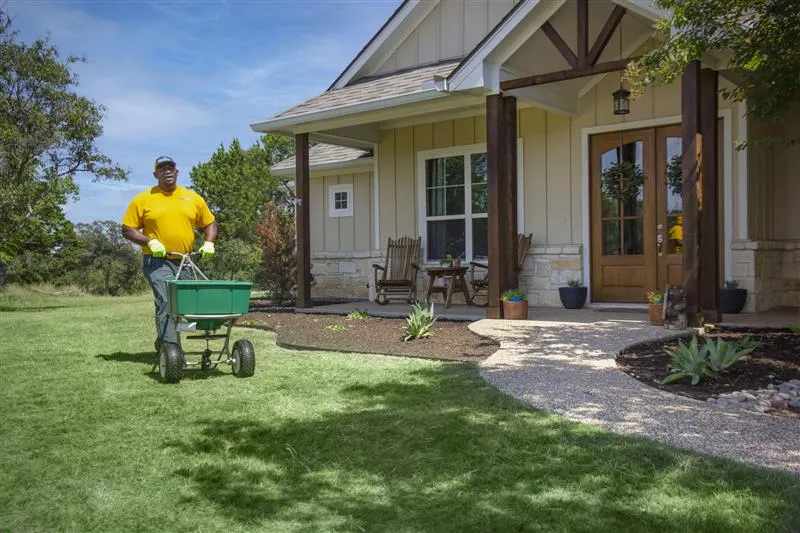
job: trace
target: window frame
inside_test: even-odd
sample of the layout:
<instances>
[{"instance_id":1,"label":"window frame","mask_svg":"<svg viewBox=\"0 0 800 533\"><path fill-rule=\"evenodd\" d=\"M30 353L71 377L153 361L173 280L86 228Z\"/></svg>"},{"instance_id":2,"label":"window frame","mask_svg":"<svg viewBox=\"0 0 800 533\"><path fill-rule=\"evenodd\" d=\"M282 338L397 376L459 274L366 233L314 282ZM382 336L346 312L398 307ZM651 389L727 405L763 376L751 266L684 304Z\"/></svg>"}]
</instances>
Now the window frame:
<instances>
[{"instance_id":1,"label":"window frame","mask_svg":"<svg viewBox=\"0 0 800 533\"><path fill-rule=\"evenodd\" d=\"M353 184L340 184L336 185L330 185L328 188L328 214L330 218L353 217ZM346 193L347 201L347 208L343 209L336 209L336 193Z\"/></svg>"},{"instance_id":2,"label":"window frame","mask_svg":"<svg viewBox=\"0 0 800 533\"><path fill-rule=\"evenodd\" d=\"M428 258L427 236L427 222L432 221L455 220L465 220L465 255L462 259L463 264L473 260L472 222L474 218L488 218L488 212L484 214L473 215L471 198L472 184L471 180L472 174L471 155L487 152L486 143L458 146L454 147L417 151L417 198L418 232L422 239L421 246L422 263L429 266L438 264L438 260L432 260ZM427 203L426 160L458 156L464 157L464 174L465 205L464 214L458 215L427 216ZM524 186L523 151L522 138L517 138L517 181L518 227L520 232L524 227ZM480 261L487 263L489 259Z\"/></svg>"}]
</instances>

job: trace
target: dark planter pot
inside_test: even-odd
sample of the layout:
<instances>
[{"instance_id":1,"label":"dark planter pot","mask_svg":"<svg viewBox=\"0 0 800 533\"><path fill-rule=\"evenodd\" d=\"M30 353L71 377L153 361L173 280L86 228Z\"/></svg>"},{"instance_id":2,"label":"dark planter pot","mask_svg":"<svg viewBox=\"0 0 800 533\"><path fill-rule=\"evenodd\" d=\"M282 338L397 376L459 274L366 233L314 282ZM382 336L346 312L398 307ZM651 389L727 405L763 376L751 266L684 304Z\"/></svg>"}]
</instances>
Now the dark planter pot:
<instances>
[{"instance_id":1,"label":"dark planter pot","mask_svg":"<svg viewBox=\"0 0 800 533\"><path fill-rule=\"evenodd\" d=\"M564 307L568 309L579 309L584 306L587 296L587 288L585 287L574 288L570 287L559 287L559 296Z\"/></svg>"},{"instance_id":2,"label":"dark planter pot","mask_svg":"<svg viewBox=\"0 0 800 533\"><path fill-rule=\"evenodd\" d=\"M746 302L747 294L747 290L739 288L737 289L720 289L719 302L720 308L720 312L724 314L737 314L741 312Z\"/></svg>"}]
</instances>

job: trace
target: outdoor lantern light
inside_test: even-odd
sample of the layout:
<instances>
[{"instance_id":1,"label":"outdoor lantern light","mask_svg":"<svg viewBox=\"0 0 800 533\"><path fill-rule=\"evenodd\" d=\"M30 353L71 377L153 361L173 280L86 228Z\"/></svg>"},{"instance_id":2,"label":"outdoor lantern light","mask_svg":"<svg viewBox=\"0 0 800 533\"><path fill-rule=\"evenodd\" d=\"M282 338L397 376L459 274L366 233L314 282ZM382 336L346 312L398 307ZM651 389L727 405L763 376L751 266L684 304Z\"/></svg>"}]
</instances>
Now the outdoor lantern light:
<instances>
[{"instance_id":1,"label":"outdoor lantern light","mask_svg":"<svg viewBox=\"0 0 800 533\"><path fill-rule=\"evenodd\" d=\"M619 115L624 115L630 113L630 92L622 87L621 87L613 93L614 110L614 114Z\"/></svg>"}]
</instances>

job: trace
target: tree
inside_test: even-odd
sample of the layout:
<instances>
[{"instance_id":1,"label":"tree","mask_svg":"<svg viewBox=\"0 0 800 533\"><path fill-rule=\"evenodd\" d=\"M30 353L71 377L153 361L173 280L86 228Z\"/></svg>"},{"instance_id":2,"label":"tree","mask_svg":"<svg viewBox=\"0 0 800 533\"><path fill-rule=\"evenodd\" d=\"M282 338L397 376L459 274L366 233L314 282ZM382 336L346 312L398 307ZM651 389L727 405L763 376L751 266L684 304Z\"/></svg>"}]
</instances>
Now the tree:
<instances>
[{"instance_id":1,"label":"tree","mask_svg":"<svg viewBox=\"0 0 800 533\"><path fill-rule=\"evenodd\" d=\"M62 206L78 195L79 189L73 178L79 173L88 173L96 179L125 180L127 173L98 150L95 141L102 133L104 107L75 93L78 81L72 70L73 65L86 59L70 56L62 59L57 49L46 39L38 39L29 45L19 41L17 32L11 30L11 19L0 9L0 189L3 193L0 199L0 283L7 263L30 244L30 239L42 240L48 236L40 233L54 226L52 217L63 218Z\"/></svg>"},{"instance_id":2,"label":"tree","mask_svg":"<svg viewBox=\"0 0 800 533\"><path fill-rule=\"evenodd\" d=\"M633 96L641 94L645 86L672 82L680 76L690 62L710 53L723 57L737 85L734 89L722 91L724 96L735 101L747 100L748 115L770 124L778 123L786 110L800 99L800 5L797 0L654 0L657 7L671 12L655 26L664 39L661 44L627 67L626 78L631 84Z\"/></svg>"},{"instance_id":3,"label":"tree","mask_svg":"<svg viewBox=\"0 0 800 533\"><path fill-rule=\"evenodd\" d=\"M76 232L80 245L80 257L76 271L77 283L85 290L92 293L114 296L139 292L146 288L146 281L141 272L141 257L136 246L122 236L121 226L118 222L106 220L89 223L80 223L76 225Z\"/></svg>"},{"instance_id":4,"label":"tree","mask_svg":"<svg viewBox=\"0 0 800 533\"><path fill-rule=\"evenodd\" d=\"M255 225L263 219L266 205L273 203L284 205L292 192L283 183L271 174L269 168L274 164L292 155L294 150L292 141L284 137L265 135L247 150L243 150L239 141L235 138L227 149L221 145L207 162L195 166L191 172L192 188L204 197L217 220L220 235L217 255L204 270L208 276L245 279L261 279L261 248Z\"/></svg>"}]
</instances>

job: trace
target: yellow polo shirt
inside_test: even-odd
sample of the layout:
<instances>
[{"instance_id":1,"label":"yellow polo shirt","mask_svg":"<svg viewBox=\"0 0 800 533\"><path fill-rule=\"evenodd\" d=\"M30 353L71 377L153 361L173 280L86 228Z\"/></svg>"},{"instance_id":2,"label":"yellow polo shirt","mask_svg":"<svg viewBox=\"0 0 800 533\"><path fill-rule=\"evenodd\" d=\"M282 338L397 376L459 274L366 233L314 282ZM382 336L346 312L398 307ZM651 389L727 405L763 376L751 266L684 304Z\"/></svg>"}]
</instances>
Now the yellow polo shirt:
<instances>
[{"instance_id":1,"label":"yellow polo shirt","mask_svg":"<svg viewBox=\"0 0 800 533\"><path fill-rule=\"evenodd\" d=\"M204 199L195 192L180 186L170 193L165 192L156 186L137 194L129 205L121 221L123 225L139 230L151 239L156 239L165 245L167 251L184 253L193 251L195 228L204 228L215 220ZM147 255L151 254L150 249L143 245L143 253Z\"/></svg>"}]
</instances>

